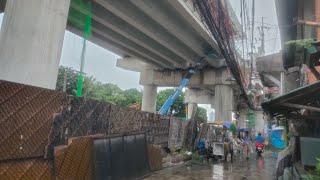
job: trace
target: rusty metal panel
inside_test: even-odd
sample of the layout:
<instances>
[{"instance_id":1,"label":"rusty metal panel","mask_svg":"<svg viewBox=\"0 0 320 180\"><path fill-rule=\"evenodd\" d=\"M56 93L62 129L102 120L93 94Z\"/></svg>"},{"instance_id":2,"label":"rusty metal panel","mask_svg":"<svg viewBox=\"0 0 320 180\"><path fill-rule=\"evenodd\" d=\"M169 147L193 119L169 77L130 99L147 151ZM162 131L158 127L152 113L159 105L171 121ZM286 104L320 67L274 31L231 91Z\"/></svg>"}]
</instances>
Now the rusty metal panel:
<instances>
[{"instance_id":1,"label":"rusty metal panel","mask_svg":"<svg viewBox=\"0 0 320 180\"><path fill-rule=\"evenodd\" d=\"M161 147L156 145L149 144L147 147L148 155L150 170L154 171L162 169L163 165L162 164L163 155L162 157Z\"/></svg>"},{"instance_id":2,"label":"rusty metal panel","mask_svg":"<svg viewBox=\"0 0 320 180\"><path fill-rule=\"evenodd\" d=\"M91 100L87 100L82 98L75 98L71 100L70 105L55 117L50 140L54 146L55 145L65 144L67 139L71 137L84 136L88 135L101 134L109 135L116 134L124 134L143 131L147 133L147 140L149 143L162 144L166 145L168 140L169 130L169 124L170 118L159 115L116 106L108 103Z\"/></svg>"},{"instance_id":3,"label":"rusty metal panel","mask_svg":"<svg viewBox=\"0 0 320 180\"><path fill-rule=\"evenodd\" d=\"M57 179L93 179L93 160L92 153L93 142L92 138L88 137L81 137L72 139L69 145L64 149L59 149L55 156L55 173Z\"/></svg>"},{"instance_id":4,"label":"rusty metal panel","mask_svg":"<svg viewBox=\"0 0 320 180\"><path fill-rule=\"evenodd\" d=\"M165 146L167 145L169 132L169 126L170 118L165 116L162 116L158 114L149 113L143 112L145 115L143 119L142 117L142 131L145 131L146 133L146 138L148 143L157 144L161 144Z\"/></svg>"},{"instance_id":5,"label":"rusty metal panel","mask_svg":"<svg viewBox=\"0 0 320 180\"><path fill-rule=\"evenodd\" d=\"M0 81L0 156L0 160L5 160L21 158L26 158L42 156L44 155L45 149L48 139L49 132L52 122L54 114L59 112L65 101L65 95L61 93L41 88L12 83L4 81Z\"/></svg>"},{"instance_id":6,"label":"rusty metal panel","mask_svg":"<svg viewBox=\"0 0 320 180\"><path fill-rule=\"evenodd\" d=\"M170 118L168 117L161 116L157 114L155 116L154 126L153 124L153 129L152 133L154 137L154 139L153 143L156 144L160 144L166 146L168 145L169 132L170 122Z\"/></svg>"},{"instance_id":7,"label":"rusty metal panel","mask_svg":"<svg viewBox=\"0 0 320 180\"><path fill-rule=\"evenodd\" d=\"M114 105L111 105L110 117L109 126L109 134L120 134L128 132L137 132L141 130L141 125L140 112L132 109L124 108L119 107Z\"/></svg>"},{"instance_id":8,"label":"rusty metal panel","mask_svg":"<svg viewBox=\"0 0 320 180\"><path fill-rule=\"evenodd\" d=\"M169 135L168 142L168 146L169 148L178 149L182 148L183 144L186 127L186 123L188 122L183 122L182 120L174 118L171 118L170 121Z\"/></svg>"},{"instance_id":9,"label":"rusty metal panel","mask_svg":"<svg viewBox=\"0 0 320 180\"><path fill-rule=\"evenodd\" d=\"M9 180L17 180L21 179L26 180L48 180L53 179L52 176L52 165L51 161L42 159L43 158L35 158L37 159L17 160L2 162L0 164L0 179Z\"/></svg>"},{"instance_id":10,"label":"rusty metal panel","mask_svg":"<svg viewBox=\"0 0 320 180\"><path fill-rule=\"evenodd\" d=\"M135 132L146 132L146 136L140 137L136 135L134 141L128 137L123 139L127 153L131 153L140 152L146 149L135 149L136 147L132 142L138 143L141 148L145 143L145 138L147 138L147 142L167 146L169 137L170 118L155 114L118 107L109 103L67 96L65 94L54 91L41 88L18 84L4 81L0 81L0 179L49 179L54 176L58 179L92 179L93 168L91 155L92 141L87 138L79 138L73 139L72 143L66 148L61 150L59 154L55 158L55 175L51 174L53 170L49 160L54 158L54 147L66 144L70 138L82 136L101 134L107 135L116 134L125 134ZM135 173L134 166L132 166L128 175ZM134 160L136 157L131 154L132 162L138 162L138 159ZM27 158L41 158L36 160L20 160ZM145 171L142 164L138 165L143 169L138 169L139 172Z\"/></svg>"},{"instance_id":11,"label":"rusty metal panel","mask_svg":"<svg viewBox=\"0 0 320 180\"><path fill-rule=\"evenodd\" d=\"M145 174L149 172L148 156L147 152L145 134L136 134L134 135L124 135L120 136L110 137L99 139L94 140L94 149L95 179L133 179L144 176Z\"/></svg>"},{"instance_id":12,"label":"rusty metal panel","mask_svg":"<svg viewBox=\"0 0 320 180\"><path fill-rule=\"evenodd\" d=\"M60 114L56 115L53 121L54 122L51 128L50 132L48 148L48 156L52 156L52 151L54 146L68 143L67 142L68 138L82 136L98 134L107 134L109 124L110 104L93 100L89 100L82 98L70 98L70 102L68 107L64 108Z\"/></svg>"}]
</instances>

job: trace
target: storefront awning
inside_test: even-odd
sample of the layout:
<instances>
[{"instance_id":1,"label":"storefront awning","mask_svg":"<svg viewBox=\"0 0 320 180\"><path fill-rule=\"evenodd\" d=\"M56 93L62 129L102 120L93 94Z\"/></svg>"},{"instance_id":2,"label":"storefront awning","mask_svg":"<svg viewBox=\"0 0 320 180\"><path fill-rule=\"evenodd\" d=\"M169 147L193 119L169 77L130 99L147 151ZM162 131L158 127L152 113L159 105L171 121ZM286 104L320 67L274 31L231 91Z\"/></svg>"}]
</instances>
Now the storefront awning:
<instances>
[{"instance_id":1,"label":"storefront awning","mask_svg":"<svg viewBox=\"0 0 320 180\"><path fill-rule=\"evenodd\" d=\"M320 81L316 82L316 83L299 88L266 102L262 103L262 108L269 113L274 116L303 116L298 118L302 119L306 116L305 118L313 118L305 115L309 114L305 113L300 110L305 110L311 112L320 112Z\"/></svg>"}]
</instances>

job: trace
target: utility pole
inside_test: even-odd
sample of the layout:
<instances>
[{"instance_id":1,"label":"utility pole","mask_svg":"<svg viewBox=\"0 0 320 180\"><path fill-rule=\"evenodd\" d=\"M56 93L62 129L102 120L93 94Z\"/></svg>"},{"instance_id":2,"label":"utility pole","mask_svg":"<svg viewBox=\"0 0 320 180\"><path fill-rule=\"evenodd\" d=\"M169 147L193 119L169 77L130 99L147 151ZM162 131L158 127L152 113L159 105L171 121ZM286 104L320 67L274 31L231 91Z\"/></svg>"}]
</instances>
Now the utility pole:
<instances>
[{"instance_id":1,"label":"utility pole","mask_svg":"<svg viewBox=\"0 0 320 180\"><path fill-rule=\"evenodd\" d=\"M65 93L66 92L67 84L67 68L64 68L64 73L63 86L63 92Z\"/></svg>"},{"instance_id":2,"label":"utility pole","mask_svg":"<svg viewBox=\"0 0 320 180\"><path fill-rule=\"evenodd\" d=\"M251 57L250 55L251 59L251 64L250 79L250 86L252 86L252 82L253 70L253 66L254 56L253 52L254 46L254 31L255 27L254 29L255 13L255 0L253 0L252 3L252 18L251 27L252 25L251 29L252 27L251 31L252 35L251 33Z\"/></svg>"},{"instance_id":3,"label":"utility pole","mask_svg":"<svg viewBox=\"0 0 320 180\"><path fill-rule=\"evenodd\" d=\"M264 22L264 17L262 17L262 22L260 31L261 35L261 45L259 55L264 55L265 53L265 40L264 27L265 29Z\"/></svg>"},{"instance_id":4,"label":"utility pole","mask_svg":"<svg viewBox=\"0 0 320 180\"><path fill-rule=\"evenodd\" d=\"M265 34L264 30L266 29L267 30L270 28L266 26L265 27L264 21L264 17L262 17L261 20L262 20L261 22L261 26L258 28L260 33L261 46L260 46L258 54L261 56L263 56L265 53Z\"/></svg>"}]
</instances>

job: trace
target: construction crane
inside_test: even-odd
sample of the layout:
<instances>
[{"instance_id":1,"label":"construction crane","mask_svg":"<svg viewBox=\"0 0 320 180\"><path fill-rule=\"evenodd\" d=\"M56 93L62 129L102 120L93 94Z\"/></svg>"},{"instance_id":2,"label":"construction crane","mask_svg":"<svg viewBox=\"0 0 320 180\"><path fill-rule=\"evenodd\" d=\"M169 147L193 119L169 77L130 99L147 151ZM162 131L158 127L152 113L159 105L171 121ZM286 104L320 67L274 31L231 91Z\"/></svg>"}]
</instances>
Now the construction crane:
<instances>
[{"instance_id":1,"label":"construction crane","mask_svg":"<svg viewBox=\"0 0 320 180\"><path fill-rule=\"evenodd\" d=\"M179 96L182 92L183 88L187 87L189 83L191 78L195 73L201 69L206 65L206 60L205 62L204 58L200 58L199 62L197 63L195 67L193 67L189 68L187 72L183 77L180 82L180 85L175 89L174 93L170 95L170 96L165 102L160 109L158 113L162 115L167 115L169 110Z\"/></svg>"}]
</instances>

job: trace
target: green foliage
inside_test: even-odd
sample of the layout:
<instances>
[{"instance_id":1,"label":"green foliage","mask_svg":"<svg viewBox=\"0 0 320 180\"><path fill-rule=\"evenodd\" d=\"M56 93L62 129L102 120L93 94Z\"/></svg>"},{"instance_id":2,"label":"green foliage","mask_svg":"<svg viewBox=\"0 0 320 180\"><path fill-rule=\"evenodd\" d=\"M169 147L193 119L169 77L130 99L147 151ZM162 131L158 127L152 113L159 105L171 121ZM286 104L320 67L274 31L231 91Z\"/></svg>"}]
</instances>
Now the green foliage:
<instances>
[{"instance_id":1,"label":"green foliage","mask_svg":"<svg viewBox=\"0 0 320 180\"><path fill-rule=\"evenodd\" d=\"M138 104L141 105L142 97L142 92L136 89L130 89L124 90L120 89L117 85L109 83L104 84L96 81L93 77L84 76L83 93L83 97L112 103L123 107L127 107L134 104ZM56 87L56 90L62 91L65 83L66 83L66 93L75 96L77 87L77 77L79 72L72 69L73 68L60 67L59 70ZM184 103L184 94L181 94L172 107L170 111L175 112L174 116L182 118L186 118L186 106ZM171 94L174 92L174 89L167 89L160 91L157 95L157 111L158 111ZM198 106L195 118L198 123L203 123L207 121L207 114L206 109L199 107ZM66 82L63 81L66 76Z\"/></svg>"},{"instance_id":2,"label":"green foliage","mask_svg":"<svg viewBox=\"0 0 320 180\"><path fill-rule=\"evenodd\" d=\"M171 108L169 114L172 114L173 110L175 112L174 116L179 117L183 119L185 119L186 115L186 104L184 104L184 94L182 93L175 102ZM174 91L176 89L166 89L159 92L158 91L157 98L157 110L158 112L164 103ZM203 107L198 107L197 110L195 117L196 121L199 123L203 123L207 121L207 113L206 109L202 108Z\"/></svg>"},{"instance_id":3,"label":"green foliage","mask_svg":"<svg viewBox=\"0 0 320 180\"><path fill-rule=\"evenodd\" d=\"M231 131L233 135L235 135L237 131L237 128L235 123L232 123L230 127L230 131Z\"/></svg>"},{"instance_id":4,"label":"green foliage","mask_svg":"<svg viewBox=\"0 0 320 180\"><path fill-rule=\"evenodd\" d=\"M142 102L142 92L137 90L138 89L131 88L133 89L128 89L124 91L125 96L127 104L126 106L129 105L136 103L141 104Z\"/></svg>"},{"instance_id":5,"label":"green foliage","mask_svg":"<svg viewBox=\"0 0 320 180\"><path fill-rule=\"evenodd\" d=\"M172 114L172 112L176 112L174 114L174 116L179 117L183 117L183 119L186 115L185 107L186 109L186 107L184 103L184 96L182 93L177 99L175 102L172 106L170 110L169 109L170 113L168 114ZM164 103L174 91L176 89L166 89L159 92L158 91L157 98L157 104L156 109L158 112Z\"/></svg>"},{"instance_id":6,"label":"green foliage","mask_svg":"<svg viewBox=\"0 0 320 180\"><path fill-rule=\"evenodd\" d=\"M248 124L249 127L252 128L255 126L256 118L255 113L251 110L250 110L247 115L249 121Z\"/></svg>"},{"instance_id":7,"label":"green foliage","mask_svg":"<svg viewBox=\"0 0 320 180\"><path fill-rule=\"evenodd\" d=\"M197 123L201 124L199 123L203 123L207 122L207 110L201 107L197 107L197 111L195 115L195 119L197 122Z\"/></svg>"},{"instance_id":8,"label":"green foliage","mask_svg":"<svg viewBox=\"0 0 320 180\"><path fill-rule=\"evenodd\" d=\"M142 93L136 89L132 89L124 90L120 89L117 85L109 83L105 84L98 82L92 77L84 76L83 97L112 103L123 107L127 107L131 105L136 103L141 105ZM66 94L76 95L76 90L77 78L78 72L70 68L60 67L59 70L56 88L56 90L61 91L63 90L64 78L66 73Z\"/></svg>"},{"instance_id":9,"label":"green foliage","mask_svg":"<svg viewBox=\"0 0 320 180\"><path fill-rule=\"evenodd\" d=\"M294 46L298 49L307 49L313 47L313 43L317 42L316 41L312 39L303 39L301 40L297 40L287 41L285 44L285 46Z\"/></svg>"},{"instance_id":10,"label":"green foliage","mask_svg":"<svg viewBox=\"0 0 320 180\"><path fill-rule=\"evenodd\" d=\"M58 73L57 83L56 86L56 90L61 91L63 91L64 79L66 75L66 93L72 95L76 96L77 78L79 72L74 70L71 68L64 67L60 67ZM95 84L95 79L92 77L84 76L83 93L85 97L89 94L92 88L93 84L94 82Z\"/></svg>"},{"instance_id":11,"label":"green foliage","mask_svg":"<svg viewBox=\"0 0 320 180\"><path fill-rule=\"evenodd\" d=\"M316 168L312 174L308 174L308 175L307 179L310 180L316 180L320 179L320 157L315 159L317 160Z\"/></svg>"}]
</instances>

